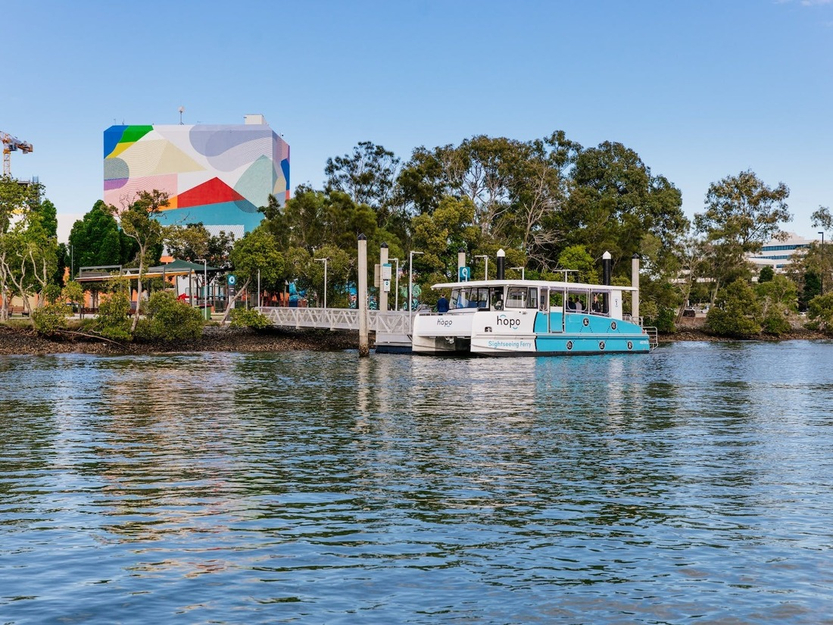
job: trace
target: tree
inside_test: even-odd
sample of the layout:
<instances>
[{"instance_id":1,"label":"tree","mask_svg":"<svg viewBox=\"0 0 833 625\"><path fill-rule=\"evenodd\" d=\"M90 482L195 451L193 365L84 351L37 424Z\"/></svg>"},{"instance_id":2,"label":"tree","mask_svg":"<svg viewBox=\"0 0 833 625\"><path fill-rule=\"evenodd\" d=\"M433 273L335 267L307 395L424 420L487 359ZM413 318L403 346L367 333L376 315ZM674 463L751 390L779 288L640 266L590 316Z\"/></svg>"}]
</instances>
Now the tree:
<instances>
[{"instance_id":1,"label":"tree","mask_svg":"<svg viewBox=\"0 0 833 625\"><path fill-rule=\"evenodd\" d=\"M327 258L327 282L326 286L328 307L348 307L348 298L347 285L354 270L355 263L354 258L344 250L332 245L325 245L315 251L315 258ZM323 306L324 296L323 292L324 280L324 263L314 261L306 263L306 274L303 283L304 287L313 289L318 297L318 304Z\"/></svg>"},{"instance_id":2,"label":"tree","mask_svg":"<svg viewBox=\"0 0 833 625\"><path fill-rule=\"evenodd\" d=\"M761 324L764 331L769 334L778 335L784 334L790 330L788 319L789 314L797 311L797 287L791 280L782 275L773 275L772 279L759 283L755 290L761 305Z\"/></svg>"},{"instance_id":3,"label":"tree","mask_svg":"<svg viewBox=\"0 0 833 625\"><path fill-rule=\"evenodd\" d=\"M256 280L259 270L262 281L268 284L275 283L284 270L284 257L279 251L275 240L264 227L259 227L244 236L235 243L230 256L234 269L235 274L239 281L240 285L234 297L229 297L223 321L227 321L231 310L240 295L246 291L252 280Z\"/></svg>"},{"instance_id":4,"label":"tree","mask_svg":"<svg viewBox=\"0 0 833 625\"><path fill-rule=\"evenodd\" d=\"M147 316L138 328L137 337L145 340L170 342L191 341L198 339L201 335L203 323L199 310L176 298L172 291L155 291L149 300L147 307Z\"/></svg>"},{"instance_id":5,"label":"tree","mask_svg":"<svg viewBox=\"0 0 833 625\"><path fill-rule=\"evenodd\" d=\"M371 142L365 141L358 144L353 150L352 154L327 159L325 170L327 192L338 191L344 192L357 204L367 204L378 212L378 225L384 225L387 215L386 210L390 204L400 161L394 154L383 147L375 145Z\"/></svg>"},{"instance_id":6,"label":"tree","mask_svg":"<svg viewBox=\"0 0 833 625\"><path fill-rule=\"evenodd\" d=\"M570 172L582 148L579 144L568 140L563 131L556 131L549 137L527 143L519 151L518 157L512 160L509 165L510 179L508 183L513 208L512 213L515 226L527 255L541 270L546 271L552 268L551 252L563 235L552 225L557 223L558 213L563 209L572 187Z\"/></svg>"},{"instance_id":7,"label":"tree","mask_svg":"<svg viewBox=\"0 0 833 625\"><path fill-rule=\"evenodd\" d=\"M32 285L32 272L35 268L30 262L28 251L47 261L52 245L49 240L36 241L36 232L28 232L30 224L35 224L35 230L41 223L40 216L36 213L42 202L43 186L38 183L22 184L9 176L1 176L0 181L0 296L4 304L0 308L0 319L7 320L13 288L20 294L24 301L24 307L29 311L28 295ZM42 255L37 248L38 242L50 249L44 249ZM41 226L39 232L45 232Z\"/></svg>"},{"instance_id":8,"label":"tree","mask_svg":"<svg viewBox=\"0 0 833 625\"><path fill-rule=\"evenodd\" d=\"M120 278L112 282L100 305L93 326L96 331L106 338L117 341L128 341L133 339L133 332L131 328L130 313L131 304L129 295L130 289L129 281Z\"/></svg>"},{"instance_id":9,"label":"tree","mask_svg":"<svg viewBox=\"0 0 833 625\"><path fill-rule=\"evenodd\" d=\"M761 308L755 293L745 280L737 279L720 291L714 306L707 313L706 327L716 335L737 338L747 338L761 332L761 327L758 322L761 312Z\"/></svg>"},{"instance_id":10,"label":"tree","mask_svg":"<svg viewBox=\"0 0 833 625\"><path fill-rule=\"evenodd\" d=\"M151 254L154 249L162 244L166 229L156 218L162 208L168 205L168 197L167 193L155 190L139 192L137 199L125 209L120 211L114 207L110 207L111 211L119 216L122 229L127 236L134 240L138 248L136 260L139 269L137 279L137 302L131 332L135 332L139 320L142 297L142 281L146 268L152 260Z\"/></svg>"},{"instance_id":11,"label":"tree","mask_svg":"<svg viewBox=\"0 0 833 625\"><path fill-rule=\"evenodd\" d=\"M579 272L570 278L575 281L582 282L594 282L598 281L598 271L597 266L592 257L582 245L574 245L564 249L559 256L558 261L558 268L568 270Z\"/></svg>"},{"instance_id":12,"label":"tree","mask_svg":"<svg viewBox=\"0 0 833 625\"><path fill-rule=\"evenodd\" d=\"M811 329L817 330L829 334L833 334L833 293L816 296L809 302L808 319L807 326Z\"/></svg>"},{"instance_id":13,"label":"tree","mask_svg":"<svg viewBox=\"0 0 833 625\"><path fill-rule=\"evenodd\" d=\"M414 247L425 253L414 260L420 268L429 274L425 279L435 282L441 282L457 278L457 257L459 248L475 250L480 238L480 228L474 224L475 210L473 202L469 198L455 199L447 196L441 202L439 206L431 215L425 214L417 216L412 220L413 240Z\"/></svg>"},{"instance_id":14,"label":"tree","mask_svg":"<svg viewBox=\"0 0 833 625\"><path fill-rule=\"evenodd\" d=\"M682 211L682 200L680 191L664 177L654 175L635 151L615 142L605 142L596 147L583 150L578 154L572 174L573 187L568 201L558 217L556 227L564 235L563 246L583 245L594 258L599 258L606 251L612 255L614 275L627 275L633 254L638 253L643 259L643 270L655 276L676 275L684 236L688 231L689 223Z\"/></svg>"},{"instance_id":15,"label":"tree","mask_svg":"<svg viewBox=\"0 0 833 625\"><path fill-rule=\"evenodd\" d=\"M826 232L833 230L833 215L828 207L819 206L817 210L812 213L811 220L813 227L821 228Z\"/></svg>"},{"instance_id":16,"label":"tree","mask_svg":"<svg viewBox=\"0 0 833 625\"><path fill-rule=\"evenodd\" d=\"M760 251L765 241L782 236L780 225L793 219L786 202L790 190L781 182L774 188L767 187L751 170L732 176L710 185L705 201L706 209L704 213L695 215L695 228L712 244L713 258L713 277L715 281L715 292L731 278L735 276L739 267L747 268L746 255Z\"/></svg>"},{"instance_id":17,"label":"tree","mask_svg":"<svg viewBox=\"0 0 833 625\"><path fill-rule=\"evenodd\" d=\"M134 259L138 251L135 242L120 230L119 225L113 213L103 201L98 200L82 219L74 223L68 239L71 251L68 265L71 264L71 277L75 276L80 267L91 266L125 265Z\"/></svg>"},{"instance_id":18,"label":"tree","mask_svg":"<svg viewBox=\"0 0 833 625\"><path fill-rule=\"evenodd\" d=\"M761 269L759 273L758 280L759 284L772 281L775 275L773 268L769 265L764 265Z\"/></svg>"}]
</instances>

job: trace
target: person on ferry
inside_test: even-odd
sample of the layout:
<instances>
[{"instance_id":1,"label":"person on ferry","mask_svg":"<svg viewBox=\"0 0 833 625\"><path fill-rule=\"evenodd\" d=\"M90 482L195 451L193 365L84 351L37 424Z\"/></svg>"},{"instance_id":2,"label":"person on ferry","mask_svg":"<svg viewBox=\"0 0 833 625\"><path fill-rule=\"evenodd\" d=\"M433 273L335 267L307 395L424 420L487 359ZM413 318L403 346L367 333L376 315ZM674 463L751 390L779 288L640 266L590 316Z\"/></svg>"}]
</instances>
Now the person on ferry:
<instances>
[{"instance_id":1,"label":"person on ferry","mask_svg":"<svg viewBox=\"0 0 833 625\"><path fill-rule=\"evenodd\" d=\"M449 308L449 303L445 296L441 294L437 302L437 313L442 314L448 312Z\"/></svg>"}]
</instances>

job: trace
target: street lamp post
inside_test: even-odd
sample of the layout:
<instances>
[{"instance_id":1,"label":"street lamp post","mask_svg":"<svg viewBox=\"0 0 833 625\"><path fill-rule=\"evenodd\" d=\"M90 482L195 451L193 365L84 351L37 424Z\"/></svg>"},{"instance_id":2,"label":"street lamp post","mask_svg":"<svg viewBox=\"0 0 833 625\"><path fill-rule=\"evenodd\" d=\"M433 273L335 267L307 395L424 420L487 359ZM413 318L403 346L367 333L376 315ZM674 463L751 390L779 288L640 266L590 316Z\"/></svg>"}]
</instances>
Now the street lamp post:
<instances>
[{"instance_id":1,"label":"street lamp post","mask_svg":"<svg viewBox=\"0 0 833 625\"><path fill-rule=\"evenodd\" d=\"M520 279L524 280L525 278L525 269L526 268L518 266L520 267L512 267L513 270L520 270L522 275L522 278Z\"/></svg>"},{"instance_id":2,"label":"street lamp post","mask_svg":"<svg viewBox=\"0 0 833 625\"><path fill-rule=\"evenodd\" d=\"M824 254L824 231L817 232L821 235L821 266L822 268L820 274L820 285L821 295L824 295L824 291L823 287L824 283L824 259L825 261Z\"/></svg>"},{"instance_id":3,"label":"street lamp post","mask_svg":"<svg viewBox=\"0 0 833 625\"><path fill-rule=\"evenodd\" d=\"M324 308L327 309L327 276L328 258L315 258L314 260L319 262L323 262L324 266Z\"/></svg>"},{"instance_id":4,"label":"street lamp post","mask_svg":"<svg viewBox=\"0 0 833 625\"><path fill-rule=\"evenodd\" d=\"M484 271L484 279L488 281L488 256L486 255L476 255L473 257L478 258L482 258L485 260Z\"/></svg>"},{"instance_id":5,"label":"street lamp post","mask_svg":"<svg viewBox=\"0 0 833 625\"><path fill-rule=\"evenodd\" d=\"M207 309L208 305L208 291L207 268L207 259L195 259L199 262L203 262L204 266L204 308Z\"/></svg>"},{"instance_id":6,"label":"street lamp post","mask_svg":"<svg viewBox=\"0 0 833 625\"><path fill-rule=\"evenodd\" d=\"M408 302L409 322L411 318L412 306L413 294L412 296L413 284L413 270L412 266L413 262L413 254L423 254L424 252L412 250L409 253L409 275Z\"/></svg>"},{"instance_id":7,"label":"street lamp post","mask_svg":"<svg viewBox=\"0 0 833 625\"><path fill-rule=\"evenodd\" d=\"M399 258L390 258L389 261L394 261L396 264L395 292L395 310L398 310L398 305L399 283Z\"/></svg>"}]
</instances>

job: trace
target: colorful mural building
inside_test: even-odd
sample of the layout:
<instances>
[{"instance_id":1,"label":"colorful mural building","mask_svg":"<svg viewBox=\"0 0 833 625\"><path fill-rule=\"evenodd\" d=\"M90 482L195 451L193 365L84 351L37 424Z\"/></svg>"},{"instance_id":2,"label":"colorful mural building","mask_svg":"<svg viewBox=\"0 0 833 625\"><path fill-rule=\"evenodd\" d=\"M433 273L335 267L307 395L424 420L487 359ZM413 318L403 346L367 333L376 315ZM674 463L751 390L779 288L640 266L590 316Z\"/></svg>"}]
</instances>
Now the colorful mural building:
<instances>
[{"instance_id":1,"label":"colorful mural building","mask_svg":"<svg viewBox=\"0 0 833 625\"><path fill-rule=\"evenodd\" d=\"M233 233L238 238L255 228L264 217L257 209L268 204L269 195L274 195L282 205L289 197L289 145L269 127L262 115L246 115L244 125L116 125L104 130L104 201L117 207L128 206L139 192L156 190L168 193L169 203L158 217L165 225L203 223L213 235L222 230Z\"/></svg>"}]
</instances>

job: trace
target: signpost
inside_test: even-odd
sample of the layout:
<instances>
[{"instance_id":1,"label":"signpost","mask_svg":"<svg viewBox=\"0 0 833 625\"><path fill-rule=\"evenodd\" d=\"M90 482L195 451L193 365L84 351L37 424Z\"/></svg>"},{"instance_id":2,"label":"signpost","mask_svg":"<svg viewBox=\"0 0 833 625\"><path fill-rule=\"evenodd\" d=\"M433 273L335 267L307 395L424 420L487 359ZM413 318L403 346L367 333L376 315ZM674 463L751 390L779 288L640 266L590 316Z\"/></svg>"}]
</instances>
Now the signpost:
<instances>
[{"instance_id":1,"label":"signpost","mask_svg":"<svg viewBox=\"0 0 833 625\"><path fill-rule=\"evenodd\" d=\"M459 267L458 272L458 281L463 282L469 281L471 273L470 267L466 266L462 266L464 267Z\"/></svg>"},{"instance_id":2,"label":"signpost","mask_svg":"<svg viewBox=\"0 0 833 625\"><path fill-rule=\"evenodd\" d=\"M229 301L231 301L235 294L235 288L237 281L236 276L232 274L228 274L226 278L228 288L228 292L227 296Z\"/></svg>"}]
</instances>

